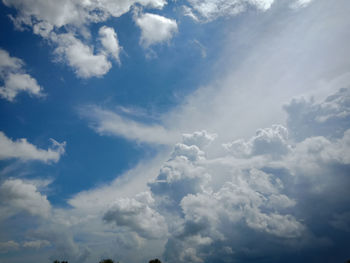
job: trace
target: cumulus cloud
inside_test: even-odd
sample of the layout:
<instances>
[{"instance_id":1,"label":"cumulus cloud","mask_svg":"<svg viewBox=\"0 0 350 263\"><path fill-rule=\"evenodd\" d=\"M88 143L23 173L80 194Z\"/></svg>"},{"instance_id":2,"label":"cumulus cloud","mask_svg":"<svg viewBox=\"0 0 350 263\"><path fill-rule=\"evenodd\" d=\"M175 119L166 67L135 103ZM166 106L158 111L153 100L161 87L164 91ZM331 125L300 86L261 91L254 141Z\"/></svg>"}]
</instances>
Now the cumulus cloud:
<instances>
[{"instance_id":1,"label":"cumulus cloud","mask_svg":"<svg viewBox=\"0 0 350 263\"><path fill-rule=\"evenodd\" d=\"M246 11L246 9L250 7L254 7L261 11L265 11L269 9L274 2L274 0L237 0L233 1L223 0L207 0L203 1L197 0L188 0L189 4L192 6L193 10L201 16L204 20L208 21L213 20L221 16L231 16L236 15L242 12ZM196 17L193 12L186 7L186 14L193 17Z\"/></svg>"},{"instance_id":2,"label":"cumulus cloud","mask_svg":"<svg viewBox=\"0 0 350 263\"><path fill-rule=\"evenodd\" d=\"M102 53L95 54L93 48L85 44L77 38L71 33L63 34L56 35L52 39L56 42L58 46L55 50L55 53L59 55L60 60L66 61L74 70L77 75L82 78L97 77L102 76L108 72L112 66L106 55Z\"/></svg>"},{"instance_id":3,"label":"cumulus cloud","mask_svg":"<svg viewBox=\"0 0 350 263\"><path fill-rule=\"evenodd\" d=\"M1 186L1 208L9 214L27 213L47 220L35 232L36 237L29 240L45 240L49 242L20 243L20 247L34 248L48 245L67 254L71 260L88 259L92 261L103 251L110 251L120 258L134 262L145 260L154 253L168 262L215 262L221 259L240 262L288 254L295 261L299 260L297 251L304 255L313 251L321 251L318 256L323 257L323 251L336 251L334 245L343 242L341 231L348 231L349 203L348 187L350 183L348 173L350 166L350 127L340 134L329 137L311 135L302 141L288 140L289 126L275 125L261 130L253 137L243 141L250 146L249 154L240 152L241 145L230 143L230 151L221 151L219 155L209 154L216 147L223 147L218 136L204 130L183 135L182 140L173 146L172 153L162 153L162 158L156 163L141 166L129 174L120 177L109 185L80 193L68 201L70 209L52 208L47 199L38 189L37 183L14 179L5 180ZM87 250L90 245L95 246L96 251ZM324 102L313 102L318 108ZM328 114L334 111L328 108ZM78 236L80 241L74 241Z\"/></svg>"},{"instance_id":4,"label":"cumulus cloud","mask_svg":"<svg viewBox=\"0 0 350 263\"><path fill-rule=\"evenodd\" d=\"M197 21L202 21L206 22L211 21L224 16L226 17L235 16L248 10L251 8L254 8L258 10L263 12L269 10L275 2L277 2L280 0L236 0L232 1L228 0L188 0L188 2L191 7L184 5L183 8L184 15L188 16ZM313 0L293 0L290 8L300 8L305 7L310 4Z\"/></svg>"},{"instance_id":5,"label":"cumulus cloud","mask_svg":"<svg viewBox=\"0 0 350 263\"><path fill-rule=\"evenodd\" d=\"M303 140L308 137L315 136L323 136L327 138L338 138L343 136L345 130L348 129L348 124L350 121L350 90L347 88L341 88L339 91L332 95L327 97L323 102L317 102L313 99L307 100L304 98L298 99L294 99L288 104L284 106L285 111L288 113L287 124L293 139L299 141Z\"/></svg>"},{"instance_id":6,"label":"cumulus cloud","mask_svg":"<svg viewBox=\"0 0 350 263\"><path fill-rule=\"evenodd\" d=\"M167 233L167 226L165 221L163 217L157 211L152 208L154 201L151 195L147 192L136 195L136 198L128 198L118 199L108 211L104 215L103 219L108 222L114 222L117 227L127 227L141 236L148 239L164 237Z\"/></svg>"},{"instance_id":7,"label":"cumulus cloud","mask_svg":"<svg viewBox=\"0 0 350 263\"><path fill-rule=\"evenodd\" d=\"M59 143L51 138L52 147L47 150L39 149L34 145L30 143L24 138L14 141L9 138L2 132L0 132L0 160L15 158L26 161L27 160L37 160L45 162L58 162L61 156L65 151L65 142Z\"/></svg>"},{"instance_id":8,"label":"cumulus cloud","mask_svg":"<svg viewBox=\"0 0 350 263\"><path fill-rule=\"evenodd\" d=\"M118 40L117 35L113 28L112 28L104 26L99 29L99 34L101 43L106 53L111 56L120 64L120 60L119 56L120 52L122 49L119 44Z\"/></svg>"},{"instance_id":9,"label":"cumulus cloud","mask_svg":"<svg viewBox=\"0 0 350 263\"><path fill-rule=\"evenodd\" d=\"M119 63L119 57L120 47L115 33L112 28L102 27L99 32L99 38L105 51L95 55L94 48L81 39L85 40L91 36L87 26L93 23L105 22L108 18L115 17L119 17L128 12L133 5L138 4L147 7L161 9L167 2L163 0L150 0L116 1L106 0L88 1L66 0L59 2L51 0L47 1L4 0L3 2L6 6L15 8L18 12L12 19L17 27L21 29L28 27L32 28L33 32L55 44L58 47L54 50L60 57L62 62L67 63L75 72L81 78L99 77L107 73L112 66L108 58L110 56ZM76 32L84 38L80 39L73 34ZM66 33L62 33L62 28L65 28Z\"/></svg>"},{"instance_id":10,"label":"cumulus cloud","mask_svg":"<svg viewBox=\"0 0 350 263\"><path fill-rule=\"evenodd\" d=\"M176 21L156 14L146 13L135 18L136 24L140 27L141 31L141 37L140 42L143 46L147 48L152 45L169 41L174 35L178 31L178 27Z\"/></svg>"},{"instance_id":11,"label":"cumulus cloud","mask_svg":"<svg viewBox=\"0 0 350 263\"><path fill-rule=\"evenodd\" d=\"M24 68L24 62L20 59L15 57L11 57L8 52L0 48L0 80L4 83L0 87L0 96L7 100L13 102L18 93L25 92L32 96L41 97L43 96L42 89L34 78L25 72Z\"/></svg>"},{"instance_id":12,"label":"cumulus cloud","mask_svg":"<svg viewBox=\"0 0 350 263\"><path fill-rule=\"evenodd\" d=\"M272 128L259 129L254 137L253 137L248 141L242 140L242 139L234 141L230 143L223 144L224 148L230 152L237 157L242 157L260 155L271 155L276 157L280 157L288 152L290 147L287 142L288 138L288 130L281 125L273 125Z\"/></svg>"},{"instance_id":13,"label":"cumulus cloud","mask_svg":"<svg viewBox=\"0 0 350 263\"><path fill-rule=\"evenodd\" d=\"M34 25L43 21L58 28L68 25L80 26L86 24L96 22L102 22L106 20L110 17L118 17L130 10L131 6L137 3L147 7L158 8L162 8L167 2L163 0L137 0L118 2L107 0L87 1L65 0L59 3L53 0L48 1L4 0L3 3L7 6L16 8L18 12L15 18L16 22L30 26Z\"/></svg>"},{"instance_id":14,"label":"cumulus cloud","mask_svg":"<svg viewBox=\"0 0 350 263\"><path fill-rule=\"evenodd\" d=\"M12 216L18 213L27 213L34 216L38 216L46 218L50 215L51 206L46 196L41 194L36 186L29 181L27 182L20 179L8 179L1 183L0 190L0 207L3 212L1 215L0 219L3 220Z\"/></svg>"}]
</instances>

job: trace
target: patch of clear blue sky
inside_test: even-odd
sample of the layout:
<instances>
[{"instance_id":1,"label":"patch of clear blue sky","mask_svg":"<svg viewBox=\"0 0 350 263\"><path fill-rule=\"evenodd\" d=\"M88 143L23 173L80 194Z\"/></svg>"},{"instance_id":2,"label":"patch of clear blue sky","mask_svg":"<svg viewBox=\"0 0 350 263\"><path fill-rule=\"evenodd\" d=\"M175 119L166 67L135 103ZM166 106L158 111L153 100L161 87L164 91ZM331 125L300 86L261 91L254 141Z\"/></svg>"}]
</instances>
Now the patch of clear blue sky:
<instances>
[{"instance_id":1,"label":"patch of clear blue sky","mask_svg":"<svg viewBox=\"0 0 350 263\"><path fill-rule=\"evenodd\" d=\"M146 51L139 45L140 31L132 20L132 14L128 13L116 19L111 19L102 24L92 24L90 28L92 35L91 44L97 45L96 38L99 27L105 25L115 28L124 51L121 55L121 66L114 64L111 70L101 78L79 79L66 64L54 62L53 47L40 37L33 34L30 30L16 31L8 15L16 12L12 9L0 5L0 47L8 51L10 55L25 60L27 72L37 79L47 95L45 99L32 98L24 93L18 95L15 103L0 99L0 130L13 139L24 138L40 148L46 148L50 146L49 137L61 142L67 141L66 153L58 163L47 165L39 162L19 163L13 160L0 162L1 169L11 165L17 168L5 175L16 177L23 173L25 178L53 178L54 182L49 198L53 204L63 204L67 198L77 192L91 188L100 183L111 181L118 175L131 168L144 158L150 157L156 153L156 149L148 145L140 145L122 138L101 136L89 128L86 120L80 118L77 109L85 105L97 105L109 109L114 109L118 106L140 108L151 114L163 114L182 102L183 98L201 85L207 84L211 77L210 73L220 50L220 40L223 36L222 26L226 21L218 21L206 24L194 23L190 18L181 16L179 10L171 3L162 10L162 15L178 20L179 31L169 44L156 45L151 48L157 53L157 58L149 59L145 57ZM193 41L198 40L206 49L207 56L203 59L200 48ZM158 10L145 10L156 14ZM144 123L153 120L145 118Z\"/></svg>"}]
</instances>

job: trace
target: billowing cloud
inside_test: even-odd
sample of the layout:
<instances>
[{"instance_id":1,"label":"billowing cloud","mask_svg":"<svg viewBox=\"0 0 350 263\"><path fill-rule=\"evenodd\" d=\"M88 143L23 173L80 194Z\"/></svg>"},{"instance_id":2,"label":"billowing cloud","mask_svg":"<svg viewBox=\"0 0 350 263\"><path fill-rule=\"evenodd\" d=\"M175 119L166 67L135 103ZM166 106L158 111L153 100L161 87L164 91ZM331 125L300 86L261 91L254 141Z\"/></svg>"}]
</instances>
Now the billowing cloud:
<instances>
[{"instance_id":1,"label":"billowing cloud","mask_svg":"<svg viewBox=\"0 0 350 263\"><path fill-rule=\"evenodd\" d=\"M25 72L24 68L24 62L20 59L15 57L11 57L8 52L0 48L0 80L4 83L0 87L0 96L6 100L13 102L18 93L25 92L32 96L41 97L43 96L42 89L34 78Z\"/></svg>"},{"instance_id":2,"label":"billowing cloud","mask_svg":"<svg viewBox=\"0 0 350 263\"><path fill-rule=\"evenodd\" d=\"M65 142L59 143L51 138L51 141L53 146L47 150L39 149L34 145L30 143L24 138L14 141L9 138L2 132L0 132L0 160L15 158L26 161L27 160L37 160L45 162L58 162L61 156L65 151Z\"/></svg>"},{"instance_id":3,"label":"billowing cloud","mask_svg":"<svg viewBox=\"0 0 350 263\"><path fill-rule=\"evenodd\" d=\"M18 12L12 19L18 28L23 28L27 27L32 28L34 33L39 35L53 43L57 46L55 53L59 55L62 61L72 67L77 76L84 78L99 77L107 73L111 69L112 65L108 58L110 56L119 63L119 53L120 49L116 35L113 29L106 27L102 27L99 32L99 37L105 52L96 54L94 52L94 47L86 43L91 36L87 26L92 23L96 23L103 22L112 17L116 18L128 12L134 4L139 4L145 7L156 8L161 9L167 2L163 0L138 0L117 2L109 0L86 1L66 0L59 2L51 0L47 1L4 0L3 2L6 6L15 8ZM66 33L62 33L62 28L65 28ZM77 33L79 37L73 34Z\"/></svg>"},{"instance_id":4,"label":"billowing cloud","mask_svg":"<svg viewBox=\"0 0 350 263\"><path fill-rule=\"evenodd\" d=\"M313 100L307 100L303 98L299 99L294 99L288 104L283 107L288 114L287 123L293 139L300 141L311 136L324 136L328 138L332 138L334 137L338 138L343 136L345 130L348 129L348 125L350 121L350 89L342 88L336 93L328 97L320 103Z\"/></svg>"},{"instance_id":5,"label":"billowing cloud","mask_svg":"<svg viewBox=\"0 0 350 263\"><path fill-rule=\"evenodd\" d=\"M178 27L176 21L156 14L146 13L139 16L135 18L136 24L140 27L141 31L141 37L140 42L143 46L147 48L152 45L169 41L174 35L178 31Z\"/></svg>"},{"instance_id":6,"label":"billowing cloud","mask_svg":"<svg viewBox=\"0 0 350 263\"><path fill-rule=\"evenodd\" d=\"M154 201L152 197L149 193L145 192L137 195L134 199L125 198L123 199L118 199L106 213L103 217L105 221L110 222L114 222L117 227L126 227L135 232L141 236L148 239L164 237L167 233L167 226L165 221L163 217L156 211L151 207L154 205Z\"/></svg>"},{"instance_id":7,"label":"billowing cloud","mask_svg":"<svg viewBox=\"0 0 350 263\"><path fill-rule=\"evenodd\" d=\"M257 131L255 136L248 141L241 140L237 140L233 142L229 143L223 145L227 150L237 157L242 157L268 154L277 157L283 156L284 154L288 153L290 147L287 142L288 138L288 130L284 127L280 125L273 125L272 128L260 129Z\"/></svg>"},{"instance_id":8,"label":"billowing cloud","mask_svg":"<svg viewBox=\"0 0 350 263\"><path fill-rule=\"evenodd\" d=\"M188 2L191 7L184 5L183 8L184 14L192 18L196 21L202 21L206 22L214 20L220 17L226 17L235 16L252 8L256 9L263 12L269 10L275 2L279 2L279 0L236 0L232 1L228 0L188 0ZM293 0L291 6L293 8L298 8L305 7L310 4L313 0Z\"/></svg>"},{"instance_id":9,"label":"billowing cloud","mask_svg":"<svg viewBox=\"0 0 350 263\"><path fill-rule=\"evenodd\" d=\"M167 3L163 0L137 0L117 2L110 0L85 1L69 0L65 0L59 3L53 0L45 1L38 1L32 0L28 1L24 0L3 0L3 3L7 6L16 8L18 12L15 18L16 23L32 26L38 23L43 22L50 24L52 26L59 28L64 26L71 25L78 27L87 24L95 22L102 22L106 20L110 17L118 17L130 10L131 6L137 3L147 7L161 8Z\"/></svg>"},{"instance_id":10,"label":"billowing cloud","mask_svg":"<svg viewBox=\"0 0 350 263\"><path fill-rule=\"evenodd\" d=\"M16 179L5 180L1 186L1 207L11 215L23 213L39 216L44 221L28 240L45 240L49 242L21 243L15 240L21 248L48 246L65 253L69 259L95 261L102 251L108 251L120 259L136 262L149 259L152 253L168 262L215 262L223 258L230 262L246 262L261 257L268 258L288 254L292 260L300 259L298 255L319 252L318 257L324 257L323 251L338 251L334 244L344 242L341 232L349 229L348 187L350 183L348 172L350 168L350 126L342 133L334 133L327 136L311 135L300 141L288 137L290 128L282 125L274 125L269 128L260 129L252 138L241 140L249 151L242 151L242 144L228 142L229 152L219 140L220 134L216 135L204 130L183 135L183 140L173 145L172 153L162 153L160 159L153 164L141 165L133 171L119 177L111 184L80 193L68 201L70 208L56 208L51 206L45 195L40 193L34 183ZM293 118L299 118L309 111L306 107L297 113L292 111ZM342 90L331 96L345 99L347 93ZM333 107L325 107L323 114L328 115L333 112ZM320 107L324 102L312 102L313 107ZM93 245L96 251L88 250Z\"/></svg>"},{"instance_id":11,"label":"billowing cloud","mask_svg":"<svg viewBox=\"0 0 350 263\"><path fill-rule=\"evenodd\" d=\"M275 0L236 0L232 1L226 0L207 0L203 1L197 0L188 0L189 4L192 6L193 10L201 16L205 20L209 21L217 18L221 16L231 16L236 15L242 12L246 11L246 9L250 7L254 7L258 9L263 11L268 10L271 6ZM195 15L186 6L187 13L188 15L190 11L193 17Z\"/></svg>"},{"instance_id":12,"label":"billowing cloud","mask_svg":"<svg viewBox=\"0 0 350 263\"><path fill-rule=\"evenodd\" d=\"M76 74L80 77L85 78L94 77L92 76L98 77L102 76L107 73L110 69L112 65L108 60L105 54L95 54L93 48L85 44L75 37L73 34L68 33L66 34L61 34L53 37L54 40L59 46L55 49L55 53L59 55L60 59L67 62L74 70Z\"/></svg>"},{"instance_id":13,"label":"billowing cloud","mask_svg":"<svg viewBox=\"0 0 350 263\"><path fill-rule=\"evenodd\" d=\"M8 179L1 183L0 190L0 207L3 212L1 215L0 219L3 220L14 215L18 213L27 213L34 216L38 216L46 218L50 215L51 206L46 196L40 193L35 185L29 182L24 181L20 179Z\"/></svg>"}]
</instances>

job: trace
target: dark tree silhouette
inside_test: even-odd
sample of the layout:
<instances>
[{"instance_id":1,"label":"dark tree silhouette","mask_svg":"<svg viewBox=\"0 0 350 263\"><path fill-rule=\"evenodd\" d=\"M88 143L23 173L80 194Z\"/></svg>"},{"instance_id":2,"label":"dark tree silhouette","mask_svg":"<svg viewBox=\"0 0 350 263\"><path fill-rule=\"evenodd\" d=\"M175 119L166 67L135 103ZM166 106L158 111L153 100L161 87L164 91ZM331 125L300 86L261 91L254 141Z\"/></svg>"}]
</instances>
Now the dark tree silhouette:
<instances>
[{"instance_id":1,"label":"dark tree silhouette","mask_svg":"<svg viewBox=\"0 0 350 263\"><path fill-rule=\"evenodd\" d=\"M157 259L150 260L149 263L161 263L161 261L160 260L156 258Z\"/></svg>"},{"instance_id":2,"label":"dark tree silhouette","mask_svg":"<svg viewBox=\"0 0 350 263\"><path fill-rule=\"evenodd\" d=\"M103 259L103 260L98 263L113 263L115 262L111 259Z\"/></svg>"}]
</instances>

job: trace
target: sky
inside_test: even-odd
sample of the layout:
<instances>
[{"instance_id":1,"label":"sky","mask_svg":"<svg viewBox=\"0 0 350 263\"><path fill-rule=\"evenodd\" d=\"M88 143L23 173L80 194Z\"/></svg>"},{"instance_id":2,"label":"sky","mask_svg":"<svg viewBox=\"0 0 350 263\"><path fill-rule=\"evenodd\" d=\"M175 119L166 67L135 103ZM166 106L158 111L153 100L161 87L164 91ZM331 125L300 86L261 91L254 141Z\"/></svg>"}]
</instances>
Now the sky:
<instances>
[{"instance_id":1,"label":"sky","mask_svg":"<svg viewBox=\"0 0 350 263\"><path fill-rule=\"evenodd\" d=\"M67 261L71 263L96 263L105 258L124 263L146 262L157 257L164 263L343 262L350 259L350 232L350 125L350 2L346 0L123 0L1 0L0 8L0 263L7 263Z\"/></svg>"}]
</instances>

